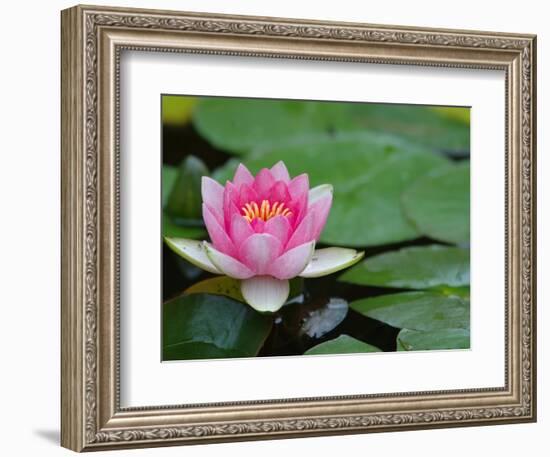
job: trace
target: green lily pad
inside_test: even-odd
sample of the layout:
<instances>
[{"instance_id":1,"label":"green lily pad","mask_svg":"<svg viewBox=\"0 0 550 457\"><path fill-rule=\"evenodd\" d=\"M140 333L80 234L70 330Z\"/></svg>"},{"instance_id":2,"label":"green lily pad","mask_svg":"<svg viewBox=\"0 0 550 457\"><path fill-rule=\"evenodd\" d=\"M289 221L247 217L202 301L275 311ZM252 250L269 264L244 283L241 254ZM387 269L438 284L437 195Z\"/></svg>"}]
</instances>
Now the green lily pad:
<instances>
[{"instance_id":1,"label":"green lily pad","mask_svg":"<svg viewBox=\"0 0 550 457\"><path fill-rule=\"evenodd\" d=\"M296 139L326 135L336 129L342 122L344 105L340 103L306 102L286 100L253 99L231 98L204 98L199 103L194 113L193 124L200 134L212 144L218 148L237 154L244 154L258 147L267 148L272 148Z\"/></svg>"},{"instance_id":2,"label":"green lily pad","mask_svg":"<svg viewBox=\"0 0 550 457\"><path fill-rule=\"evenodd\" d=\"M406 214L422 234L440 241L458 244L468 242L470 238L470 166L469 161L452 167L448 167L428 175L422 177L404 192L402 201Z\"/></svg>"},{"instance_id":3,"label":"green lily pad","mask_svg":"<svg viewBox=\"0 0 550 457\"><path fill-rule=\"evenodd\" d=\"M263 167L270 167L280 160L284 161L292 176L307 172L312 187L322 184L332 184L334 188L333 204L327 223L321 237L321 242L333 245L359 247L399 242L419 238L419 233L412 223L406 218L402 209L401 196L404 189L421 176L448 163L447 159L393 138L364 133L336 135L329 139L313 143L297 144L246 158L242 161L255 174ZM233 160L217 171L214 176L220 182L231 179L239 161Z\"/></svg>"},{"instance_id":4,"label":"green lily pad","mask_svg":"<svg viewBox=\"0 0 550 457\"><path fill-rule=\"evenodd\" d=\"M202 98L194 111L193 120L194 126L203 137L218 148L240 155L259 149L266 150L273 149L297 140L302 141L322 137L327 137L334 133L370 131L375 134L388 133L434 149L451 151L458 150L469 151L469 125L448 113L453 110L463 110L463 108L447 108L443 114L425 106L360 103L230 98Z\"/></svg>"},{"instance_id":5,"label":"green lily pad","mask_svg":"<svg viewBox=\"0 0 550 457\"><path fill-rule=\"evenodd\" d=\"M469 249L436 245L411 247L378 255L367 259L345 272L338 280L355 284L395 288L422 289L438 288L445 286L452 288L466 286L470 284L470 253Z\"/></svg>"},{"instance_id":6,"label":"green lily pad","mask_svg":"<svg viewBox=\"0 0 550 457\"><path fill-rule=\"evenodd\" d=\"M272 325L272 319L254 311L247 305L223 296L203 294L191 294L182 296L163 304L163 360L180 360L243 357L252 357L257 355L269 333Z\"/></svg>"},{"instance_id":7,"label":"green lily pad","mask_svg":"<svg viewBox=\"0 0 550 457\"><path fill-rule=\"evenodd\" d=\"M426 332L427 331L419 331L404 329L399 332L397 339L397 351L404 351L432 350L455 349L466 349L470 348L470 331L465 329L443 329Z\"/></svg>"},{"instance_id":8,"label":"green lily pad","mask_svg":"<svg viewBox=\"0 0 550 457\"><path fill-rule=\"evenodd\" d=\"M339 354L360 353L381 352L381 349L356 339L344 334L342 334L336 338L322 343L311 348L304 353L306 355L316 355Z\"/></svg>"},{"instance_id":9,"label":"green lily pad","mask_svg":"<svg viewBox=\"0 0 550 457\"><path fill-rule=\"evenodd\" d=\"M242 295L240 285L240 280L239 280L225 276L219 276L207 279L199 282L191 286L184 291L184 295L199 294L203 293L215 295L220 295L228 297L241 302L245 301Z\"/></svg>"},{"instance_id":10,"label":"green lily pad","mask_svg":"<svg viewBox=\"0 0 550 457\"><path fill-rule=\"evenodd\" d=\"M405 292L401 293L384 295L360 300L350 303L350 307L361 314L385 323L396 328L405 328L415 330L430 330L454 328L469 328L470 322L470 309L469 302L458 297L451 297L432 292Z\"/></svg>"},{"instance_id":11,"label":"green lily pad","mask_svg":"<svg viewBox=\"0 0 550 457\"><path fill-rule=\"evenodd\" d=\"M428 146L439 151L469 153L470 147L470 135L469 122L465 122L466 118L464 112L465 108L459 107L437 107L408 105L355 103L351 106L352 112L358 125L371 131L381 132L394 134L417 144ZM469 109L467 109L469 120Z\"/></svg>"}]
</instances>

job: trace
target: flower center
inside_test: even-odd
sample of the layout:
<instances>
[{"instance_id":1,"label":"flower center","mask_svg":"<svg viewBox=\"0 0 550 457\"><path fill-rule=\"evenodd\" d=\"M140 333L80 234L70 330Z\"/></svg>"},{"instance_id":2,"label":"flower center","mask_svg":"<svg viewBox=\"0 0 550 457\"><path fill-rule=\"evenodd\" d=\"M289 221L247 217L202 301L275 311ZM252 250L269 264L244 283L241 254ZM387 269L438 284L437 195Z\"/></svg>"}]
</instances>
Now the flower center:
<instances>
[{"instance_id":1,"label":"flower center","mask_svg":"<svg viewBox=\"0 0 550 457\"><path fill-rule=\"evenodd\" d=\"M261 204L259 205L255 202L246 203L241 209L244 217L249 223L256 218L266 221L278 215L287 216L287 217L293 214L288 208L286 208L284 202L275 202L272 204L267 200L262 200Z\"/></svg>"}]
</instances>

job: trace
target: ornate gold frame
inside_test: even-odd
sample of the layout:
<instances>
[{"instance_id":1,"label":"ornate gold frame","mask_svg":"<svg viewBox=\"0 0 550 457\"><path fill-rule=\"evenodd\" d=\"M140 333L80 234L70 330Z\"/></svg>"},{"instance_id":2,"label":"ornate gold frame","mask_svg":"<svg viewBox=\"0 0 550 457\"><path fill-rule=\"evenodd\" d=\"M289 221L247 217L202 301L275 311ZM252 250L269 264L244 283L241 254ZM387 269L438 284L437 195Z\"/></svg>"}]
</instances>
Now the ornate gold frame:
<instances>
[{"instance_id":1,"label":"ornate gold frame","mask_svg":"<svg viewBox=\"0 0 550 457\"><path fill-rule=\"evenodd\" d=\"M382 431L534 421L536 416L535 341L535 269L536 265L535 208L535 36L525 35L403 27L145 10L78 6L62 11L62 445L77 451L87 450ZM119 57L125 49L342 61L386 63L504 70L506 75L506 227L506 345L505 387L472 390L257 401L253 402L121 409L119 402L118 367L118 111Z\"/></svg>"}]
</instances>

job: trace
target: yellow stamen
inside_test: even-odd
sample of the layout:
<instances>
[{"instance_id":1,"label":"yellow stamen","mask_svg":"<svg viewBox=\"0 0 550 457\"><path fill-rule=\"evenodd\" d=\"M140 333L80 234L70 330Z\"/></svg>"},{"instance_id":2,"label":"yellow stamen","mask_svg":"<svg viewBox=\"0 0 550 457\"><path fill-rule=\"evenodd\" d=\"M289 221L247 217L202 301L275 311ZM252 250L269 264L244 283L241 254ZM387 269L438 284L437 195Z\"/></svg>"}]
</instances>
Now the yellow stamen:
<instances>
[{"instance_id":1,"label":"yellow stamen","mask_svg":"<svg viewBox=\"0 0 550 457\"><path fill-rule=\"evenodd\" d=\"M255 202L246 203L241 209L243 217L250 223L257 218L266 221L276 216L282 215L288 217L292 215L292 212L287 208L285 208L284 202L275 202L272 204L267 200L262 200L261 204L259 205Z\"/></svg>"}]
</instances>

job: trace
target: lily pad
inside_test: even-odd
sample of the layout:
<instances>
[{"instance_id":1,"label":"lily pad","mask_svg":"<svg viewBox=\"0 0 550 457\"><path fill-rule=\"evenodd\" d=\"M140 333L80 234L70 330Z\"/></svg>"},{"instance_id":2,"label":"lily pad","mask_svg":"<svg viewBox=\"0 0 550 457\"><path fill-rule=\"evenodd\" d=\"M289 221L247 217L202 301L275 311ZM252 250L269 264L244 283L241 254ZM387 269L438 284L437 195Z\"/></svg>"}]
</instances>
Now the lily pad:
<instances>
[{"instance_id":1,"label":"lily pad","mask_svg":"<svg viewBox=\"0 0 550 457\"><path fill-rule=\"evenodd\" d=\"M368 130L395 134L407 140L433 148L440 151L469 153L470 147L470 133L469 124L466 120L465 108L459 107L440 107L388 104L376 104L359 103L350 105L357 124ZM469 121L469 108L467 114Z\"/></svg>"},{"instance_id":2,"label":"lily pad","mask_svg":"<svg viewBox=\"0 0 550 457\"><path fill-rule=\"evenodd\" d=\"M321 242L333 245L357 247L387 244L415 239L420 236L413 224L406 218L402 209L401 193L419 177L448 163L445 158L390 137L362 133L337 135L314 143L297 144L246 158L242 161L255 174L263 167L270 167L278 161L283 160L293 176L303 173L308 173L311 187L327 183L334 186L333 205L326 225L321 237ZM231 179L239 161L232 160L213 175L221 182Z\"/></svg>"},{"instance_id":3,"label":"lily pad","mask_svg":"<svg viewBox=\"0 0 550 457\"><path fill-rule=\"evenodd\" d=\"M402 201L406 214L421 233L436 240L458 244L468 243L470 236L470 165L468 161L422 177L404 192Z\"/></svg>"},{"instance_id":4,"label":"lily pad","mask_svg":"<svg viewBox=\"0 0 550 457\"><path fill-rule=\"evenodd\" d=\"M297 140L303 141L321 137L327 137L334 133L370 131L375 134L389 133L433 149L451 151L456 150L469 151L469 125L448 113L454 110L463 110L463 108L447 108L443 114L425 106L319 101L275 100L265 99L223 98L203 98L196 108L193 117L194 126L205 139L218 148L240 155L259 149L264 150L273 149Z\"/></svg>"},{"instance_id":5,"label":"lily pad","mask_svg":"<svg viewBox=\"0 0 550 457\"><path fill-rule=\"evenodd\" d=\"M193 124L200 134L216 147L237 154L244 154L258 147L267 148L273 148L297 139L326 135L334 130L342 123L345 106L341 103L309 102L286 100L252 99L233 98L205 98L200 101L194 113Z\"/></svg>"},{"instance_id":6,"label":"lily pad","mask_svg":"<svg viewBox=\"0 0 550 457\"><path fill-rule=\"evenodd\" d=\"M404 329L399 332L397 339L397 351L404 351L432 350L455 349L466 349L470 348L470 331L465 329L445 329L430 331L429 332Z\"/></svg>"},{"instance_id":7,"label":"lily pad","mask_svg":"<svg viewBox=\"0 0 550 457\"><path fill-rule=\"evenodd\" d=\"M245 301L241 293L240 280L239 280L225 276L218 276L216 277L207 279L199 282L191 286L184 291L184 295L198 294L202 293L225 296L241 302Z\"/></svg>"},{"instance_id":8,"label":"lily pad","mask_svg":"<svg viewBox=\"0 0 550 457\"><path fill-rule=\"evenodd\" d=\"M350 303L350 307L361 314L385 323L396 328L405 328L413 330L422 330L426 331L439 329L458 328L467 329L470 325L470 309L469 302L458 297L450 297L432 292L405 292L396 294L389 294L360 300Z\"/></svg>"},{"instance_id":9,"label":"lily pad","mask_svg":"<svg viewBox=\"0 0 550 457\"><path fill-rule=\"evenodd\" d=\"M378 255L367 259L344 273L338 280L355 284L394 288L423 289L438 288L446 286L452 288L470 285L470 253L469 249L447 246L431 245L429 246L411 247Z\"/></svg>"},{"instance_id":10,"label":"lily pad","mask_svg":"<svg viewBox=\"0 0 550 457\"><path fill-rule=\"evenodd\" d=\"M179 297L163 305L163 360L179 360L242 357L252 357L257 355L269 333L272 325L272 319L253 311L249 306L229 298L216 295L200 294L193 294Z\"/></svg>"},{"instance_id":11,"label":"lily pad","mask_svg":"<svg viewBox=\"0 0 550 457\"><path fill-rule=\"evenodd\" d=\"M316 355L339 354L360 353L381 352L381 349L356 339L344 334L343 334L336 338L322 343L311 348L304 353L306 355Z\"/></svg>"}]
</instances>

